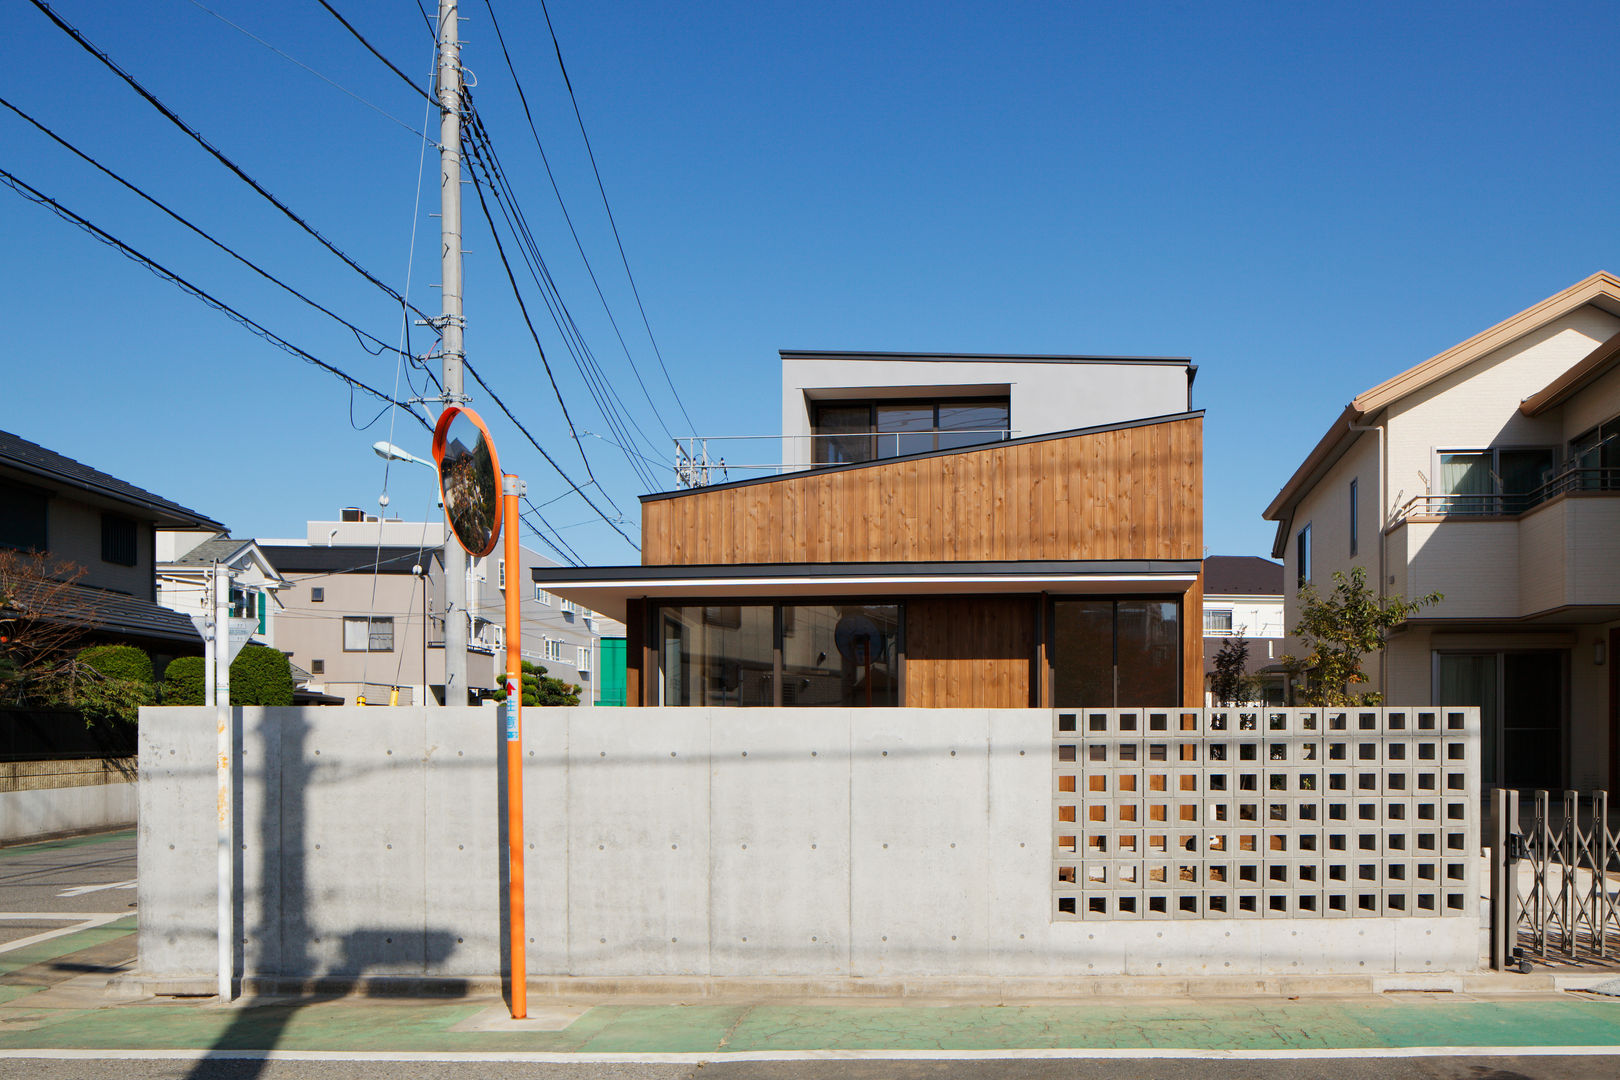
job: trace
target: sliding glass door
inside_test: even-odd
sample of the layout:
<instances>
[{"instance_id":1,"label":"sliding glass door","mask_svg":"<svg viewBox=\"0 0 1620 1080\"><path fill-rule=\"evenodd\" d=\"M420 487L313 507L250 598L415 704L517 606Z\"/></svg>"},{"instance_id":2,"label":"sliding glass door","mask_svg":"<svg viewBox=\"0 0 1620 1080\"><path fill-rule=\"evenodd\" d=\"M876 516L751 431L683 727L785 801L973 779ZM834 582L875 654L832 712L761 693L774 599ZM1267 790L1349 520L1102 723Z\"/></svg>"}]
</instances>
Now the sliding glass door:
<instances>
[{"instance_id":1,"label":"sliding glass door","mask_svg":"<svg viewBox=\"0 0 1620 1080\"><path fill-rule=\"evenodd\" d=\"M1564 787L1565 673L1566 652L1559 650L1529 650L1508 652L1436 653L1434 663L1434 702L1443 705L1475 705L1481 709L1482 739L1482 783L1491 786L1558 791Z\"/></svg>"},{"instance_id":2,"label":"sliding glass door","mask_svg":"<svg viewBox=\"0 0 1620 1080\"><path fill-rule=\"evenodd\" d=\"M1051 654L1054 704L1058 707L1172 706L1181 702L1181 649L1180 602L1151 599L1079 599L1054 601Z\"/></svg>"}]
</instances>

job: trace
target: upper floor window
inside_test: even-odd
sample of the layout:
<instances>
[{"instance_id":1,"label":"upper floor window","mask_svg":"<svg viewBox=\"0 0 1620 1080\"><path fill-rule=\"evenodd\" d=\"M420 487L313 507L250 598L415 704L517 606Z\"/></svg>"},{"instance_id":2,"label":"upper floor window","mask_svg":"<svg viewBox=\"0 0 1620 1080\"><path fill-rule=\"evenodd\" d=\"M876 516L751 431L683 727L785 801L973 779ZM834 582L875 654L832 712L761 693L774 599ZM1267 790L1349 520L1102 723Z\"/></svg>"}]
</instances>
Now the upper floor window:
<instances>
[{"instance_id":1,"label":"upper floor window","mask_svg":"<svg viewBox=\"0 0 1620 1080\"><path fill-rule=\"evenodd\" d=\"M952 449L1004 440L1010 437L1010 405L1008 397L975 399L943 399L815 402L812 407L812 461L816 464L857 463L940 449Z\"/></svg>"},{"instance_id":2,"label":"upper floor window","mask_svg":"<svg viewBox=\"0 0 1620 1080\"><path fill-rule=\"evenodd\" d=\"M1358 552L1359 530L1359 504L1358 479L1352 479L1349 486L1349 553L1353 558Z\"/></svg>"},{"instance_id":3,"label":"upper floor window","mask_svg":"<svg viewBox=\"0 0 1620 1080\"><path fill-rule=\"evenodd\" d=\"M101 517L101 557L103 561L126 566L134 566L137 561L136 523L132 519L119 515L103 513Z\"/></svg>"},{"instance_id":4,"label":"upper floor window","mask_svg":"<svg viewBox=\"0 0 1620 1080\"><path fill-rule=\"evenodd\" d=\"M552 606L552 594L536 585L534 589L536 601L543 605Z\"/></svg>"},{"instance_id":5,"label":"upper floor window","mask_svg":"<svg viewBox=\"0 0 1620 1080\"><path fill-rule=\"evenodd\" d=\"M564 642L559 639L547 638L544 640L543 651L544 659L555 662L563 662Z\"/></svg>"},{"instance_id":6,"label":"upper floor window","mask_svg":"<svg viewBox=\"0 0 1620 1080\"><path fill-rule=\"evenodd\" d=\"M311 588L311 602L324 602L324 587L315 586Z\"/></svg>"},{"instance_id":7,"label":"upper floor window","mask_svg":"<svg viewBox=\"0 0 1620 1080\"><path fill-rule=\"evenodd\" d=\"M1521 513L1551 496L1547 486L1558 471L1558 451L1551 447L1509 447L1474 450L1442 451L1438 453L1437 494L1441 496L1435 509L1438 513L1493 515Z\"/></svg>"},{"instance_id":8,"label":"upper floor window","mask_svg":"<svg viewBox=\"0 0 1620 1080\"><path fill-rule=\"evenodd\" d=\"M392 617L345 617L343 621L343 651L380 652L392 652L394 647L394 621Z\"/></svg>"},{"instance_id":9,"label":"upper floor window","mask_svg":"<svg viewBox=\"0 0 1620 1080\"><path fill-rule=\"evenodd\" d=\"M1301 587L1309 583L1312 575L1311 566L1311 525L1306 524L1297 535L1296 542L1297 584Z\"/></svg>"},{"instance_id":10,"label":"upper floor window","mask_svg":"<svg viewBox=\"0 0 1620 1080\"><path fill-rule=\"evenodd\" d=\"M1230 635L1233 631L1233 610L1229 608L1222 609L1205 609L1204 614L1204 631L1206 636L1221 635Z\"/></svg>"},{"instance_id":11,"label":"upper floor window","mask_svg":"<svg viewBox=\"0 0 1620 1080\"><path fill-rule=\"evenodd\" d=\"M1620 490L1620 417L1616 417L1570 441L1571 466L1575 473L1575 486L1580 490Z\"/></svg>"},{"instance_id":12,"label":"upper floor window","mask_svg":"<svg viewBox=\"0 0 1620 1080\"><path fill-rule=\"evenodd\" d=\"M47 494L32 488L0 482L0 547L43 552L47 550Z\"/></svg>"}]
</instances>

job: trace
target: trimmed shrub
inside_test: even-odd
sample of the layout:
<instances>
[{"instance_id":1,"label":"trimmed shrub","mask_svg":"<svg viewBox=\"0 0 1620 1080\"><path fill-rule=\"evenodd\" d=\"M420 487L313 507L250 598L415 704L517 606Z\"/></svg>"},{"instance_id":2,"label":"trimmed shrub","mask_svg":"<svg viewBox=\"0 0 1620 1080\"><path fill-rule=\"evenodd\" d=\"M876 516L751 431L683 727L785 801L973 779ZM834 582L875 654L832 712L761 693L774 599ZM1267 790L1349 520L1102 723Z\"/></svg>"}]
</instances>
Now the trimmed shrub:
<instances>
[{"instance_id":1,"label":"trimmed shrub","mask_svg":"<svg viewBox=\"0 0 1620 1080\"><path fill-rule=\"evenodd\" d=\"M120 644L88 647L78 652L78 659L105 677L135 681L149 686L155 682L154 668L150 657L142 650L133 646Z\"/></svg>"},{"instance_id":2,"label":"trimmed shrub","mask_svg":"<svg viewBox=\"0 0 1620 1080\"><path fill-rule=\"evenodd\" d=\"M64 701L81 712L89 724L101 721L119 721L132 724L137 721L139 708L155 702L154 672L150 657L138 647L122 644L94 646L80 650L75 659L81 671L68 673Z\"/></svg>"},{"instance_id":3,"label":"trimmed shrub","mask_svg":"<svg viewBox=\"0 0 1620 1080\"><path fill-rule=\"evenodd\" d=\"M244 648L230 666L230 701L232 705L289 706L293 703L294 686L287 655L274 648L250 645Z\"/></svg>"},{"instance_id":4,"label":"trimmed shrub","mask_svg":"<svg viewBox=\"0 0 1620 1080\"><path fill-rule=\"evenodd\" d=\"M204 658L195 656L176 658L166 666L162 687L162 704L172 706L204 705L206 700L206 674Z\"/></svg>"}]
</instances>

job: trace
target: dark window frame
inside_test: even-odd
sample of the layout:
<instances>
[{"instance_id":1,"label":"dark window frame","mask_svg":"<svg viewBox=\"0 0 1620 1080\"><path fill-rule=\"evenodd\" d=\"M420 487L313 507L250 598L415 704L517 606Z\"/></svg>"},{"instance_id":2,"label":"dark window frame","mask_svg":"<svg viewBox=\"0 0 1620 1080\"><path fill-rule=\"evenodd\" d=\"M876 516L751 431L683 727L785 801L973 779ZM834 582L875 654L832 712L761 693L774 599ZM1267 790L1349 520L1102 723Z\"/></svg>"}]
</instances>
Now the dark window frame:
<instances>
[{"instance_id":1,"label":"dark window frame","mask_svg":"<svg viewBox=\"0 0 1620 1080\"><path fill-rule=\"evenodd\" d=\"M1354 557L1358 554L1359 538L1359 494L1358 490L1359 478L1353 478L1350 482L1348 491L1349 501L1349 556Z\"/></svg>"},{"instance_id":2,"label":"dark window frame","mask_svg":"<svg viewBox=\"0 0 1620 1080\"><path fill-rule=\"evenodd\" d=\"M1308 523L1301 528L1296 536L1296 586L1301 588L1311 583L1312 577L1312 524Z\"/></svg>"},{"instance_id":3,"label":"dark window frame","mask_svg":"<svg viewBox=\"0 0 1620 1080\"><path fill-rule=\"evenodd\" d=\"M884 460L903 455L882 453L882 435L924 436L932 434L932 447L914 452L930 452L939 449L939 434L951 434L951 429L940 429L940 409L954 407L1002 407L1006 409L1007 423L999 438L987 438L969 445L991 445L1011 438L1011 419L1010 396L981 395L968 397L864 398L815 400L810 403L811 459L813 465L846 464L827 460L824 449L828 440L819 436L827 435L856 440L864 436L870 439L870 455L860 461ZM931 408L933 417L930 431L906 432L885 432L878 429L878 409L883 408ZM853 409L863 406L867 408L867 423L865 432L823 432L821 418L823 409Z\"/></svg>"},{"instance_id":4,"label":"dark window frame","mask_svg":"<svg viewBox=\"0 0 1620 1080\"><path fill-rule=\"evenodd\" d=\"M1119 629L1119 609L1121 603L1145 602L1156 603L1173 603L1176 609L1176 655L1174 664L1175 678L1173 702L1182 702L1185 692L1187 651L1186 631L1187 607L1183 594L1161 593L1122 593L1087 595L1048 595L1044 606L1046 665L1048 669L1045 674L1055 704L1057 688L1056 665L1056 629L1058 604L1073 601L1110 602L1112 606L1111 659L1115 699L1118 695L1120 638ZM1157 706L1133 706L1139 708L1153 708ZM1132 707L1115 705L1097 707Z\"/></svg>"},{"instance_id":5,"label":"dark window frame","mask_svg":"<svg viewBox=\"0 0 1620 1080\"><path fill-rule=\"evenodd\" d=\"M0 478L0 518L4 520L0 528L0 549L38 552L49 552L50 493L41 489ZM28 524L25 514L37 514L37 527L21 527Z\"/></svg>"},{"instance_id":6,"label":"dark window frame","mask_svg":"<svg viewBox=\"0 0 1620 1080\"><path fill-rule=\"evenodd\" d=\"M100 514L101 526L101 561L111 564L132 567L139 564L139 533L137 520L124 515L105 511Z\"/></svg>"}]
</instances>

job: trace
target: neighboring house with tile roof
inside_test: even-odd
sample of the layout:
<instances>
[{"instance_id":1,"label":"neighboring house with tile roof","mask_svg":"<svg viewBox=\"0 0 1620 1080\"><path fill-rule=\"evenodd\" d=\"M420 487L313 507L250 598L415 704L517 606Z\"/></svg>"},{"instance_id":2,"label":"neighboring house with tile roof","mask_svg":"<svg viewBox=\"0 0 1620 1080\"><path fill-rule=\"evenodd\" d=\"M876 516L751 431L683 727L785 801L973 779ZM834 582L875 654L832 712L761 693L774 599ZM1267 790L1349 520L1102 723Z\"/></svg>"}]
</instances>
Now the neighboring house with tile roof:
<instances>
[{"instance_id":1,"label":"neighboring house with tile roof","mask_svg":"<svg viewBox=\"0 0 1620 1080\"><path fill-rule=\"evenodd\" d=\"M258 644L275 645L276 591L289 587L254 540L191 532L161 530L157 535L157 601L189 617L210 615L213 603L213 576L216 565L225 567L231 574L230 589L231 616L255 618L259 622L251 641Z\"/></svg>"},{"instance_id":2,"label":"neighboring house with tile roof","mask_svg":"<svg viewBox=\"0 0 1620 1080\"><path fill-rule=\"evenodd\" d=\"M1361 568L1376 593L1410 598L1440 592L1445 599L1416 613L1365 666L1372 685L1393 705L1476 705L1482 709L1484 782L1522 788L1589 789L1620 786L1620 688L1615 654L1620 651L1620 278L1599 272L1357 396L1335 420L1264 512L1278 526L1272 555L1285 560L1284 590L1290 627L1298 620L1300 586L1331 591L1333 571Z\"/></svg>"},{"instance_id":3,"label":"neighboring house with tile roof","mask_svg":"<svg viewBox=\"0 0 1620 1080\"><path fill-rule=\"evenodd\" d=\"M0 548L43 553L54 563L70 564L84 571L72 587L61 594L71 621L84 624L86 642L127 642L149 652L159 673L174 656L201 654L204 645L188 617L158 603L156 587L156 537L159 530L192 533L205 538L225 531L225 526L203 514L9 432L0 431Z\"/></svg>"},{"instance_id":4,"label":"neighboring house with tile roof","mask_svg":"<svg viewBox=\"0 0 1620 1080\"><path fill-rule=\"evenodd\" d=\"M1204 639L1204 667L1206 682L1214 670L1214 660L1223 645L1240 634L1248 644L1244 673L1258 680L1264 701L1281 705L1285 680L1276 663L1285 651L1283 583L1284 568L1280 563L1256 556L1207 556L1204 561L1205 589L1203 605Z\"/></svg>"}]
</instances>

